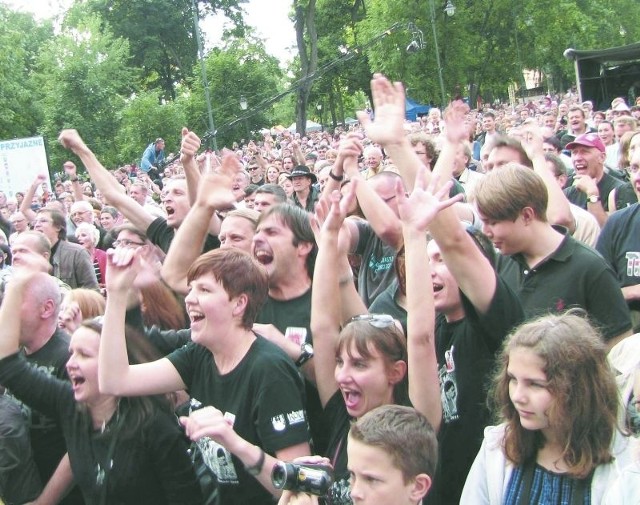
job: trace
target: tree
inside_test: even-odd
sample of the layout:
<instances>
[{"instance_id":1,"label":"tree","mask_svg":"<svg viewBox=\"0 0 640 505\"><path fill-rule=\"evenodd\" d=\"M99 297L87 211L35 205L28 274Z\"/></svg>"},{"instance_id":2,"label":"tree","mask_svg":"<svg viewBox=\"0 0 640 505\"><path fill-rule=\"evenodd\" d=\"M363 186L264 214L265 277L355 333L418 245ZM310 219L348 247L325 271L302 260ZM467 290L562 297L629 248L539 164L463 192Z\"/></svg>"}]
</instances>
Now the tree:
<instances>
[{"instance_id":1,"label":"tree","mask_svg":"<svg viewBox=\"0 0 640 505\"><path fill-rule=\"evenodd\" d=\"M45 135L50 159L54 167L60 166L68 154L57 142L58 133L64 128L76 128L102 161L109 166L118 164L117 151L113 143L119 128L119 111L124 107L125 99L133 92L132 85L136 80L136 72L128 65L129 47L125 40L114 38L99 16L83 12L80 6L68 16L60 34L44 46L38 58L38 73L37 80L43 111L43 121L41 132Z\"/></svg>"},{"instance_id":2,"label":"tree","mask_svg":"<svg viewBox=\"0 0 640 505\"><path fill-rule=\"evenodd\" d=\"M36 98L39 92L33 80L34 66L39 47L53 37L53 28L50 22L42 23L36 23L31 15L13 12L0 4L0 77L2 81L0 88L0 138L5 139L35 135L41 119L41 111Z\"/></svg>"},{"instance_id":3,"label":"tree","mask_svg":"<svg viewBox=\"0 0 640 505\"><path fill-rule=\"evenodd\" d=\"M318 66L318 40L315 20L316 0L294 0L293 5L295 13L295 20L296 38L300 63L301 82L297 90L296 113L296 131L304 135L306 131L307 111L307 105L311 89L313 85L314 75Z\"/></svg>"},{"instance_id":4,"label":"tree","mask_svg":"<svg viewBox=\"0 0 640 505\"><path fill-rule=\"evenodd\" d=\"M256 38L248 30L246 38L232 38L226 42L223 48L213 49L206 57L206 71L209 84L218 144L230 146L235 141L246 137L247 130L258 130L272 123L272 98L278 94L282 75L277 59L267 54L262 41ZM189 128L201 133L207 131L208 127L202 82L199 77L199 68L194 68L190 95L178 100L185 104ZM243 112L240 106L241 95L246 98L248 106L247 112Z\"/></svg>"},{"instance_id":5,"label":"tree","mask_svg":"<svg viewBox=\"0 0 640 505\"><path fill-rule=\"evenodd\" d=\"M118 159L121 164L128 163L134 163L139 164L144 148L159 136L165 139L166 144L165 149L167 153L176 152L180 149L181 134L181 128L187 124L187 116L185 108L180 98L174 101L159 101L158 97L162 95L162 89L143 91L127 100L124 107L119 115L120 126L116 135L114 144L117 148ZM181 87L177 88L179 98Z\"/></svg>"}]
</instances>

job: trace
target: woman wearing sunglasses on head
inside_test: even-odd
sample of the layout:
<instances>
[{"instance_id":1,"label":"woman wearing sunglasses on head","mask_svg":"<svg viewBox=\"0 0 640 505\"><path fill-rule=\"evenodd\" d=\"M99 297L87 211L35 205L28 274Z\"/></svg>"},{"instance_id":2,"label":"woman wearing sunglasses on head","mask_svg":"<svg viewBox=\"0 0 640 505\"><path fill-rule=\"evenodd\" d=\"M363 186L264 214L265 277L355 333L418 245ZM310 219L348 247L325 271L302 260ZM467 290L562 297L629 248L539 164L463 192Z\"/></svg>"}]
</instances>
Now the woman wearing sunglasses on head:
<instances>
[{"instance_id":1,"label":"woman wearing sunglasses on head","mask_svg":"<svg viewBox=\"0 0 640 505\"><path fill-rule=\"evenodd\" d=\"M314 338L314 356L316 381L326 421L332 428L327 455L335 471L335 482L330 492L332 504L351 504L346 442L351 421L384 404L407 403L425 415L437 431L441 417L440 393L434 345L434 329L435 315L429 265L426 249L426 227L439 210L452 204L452 199L426 209L413 199L406 199L400 188L396 188L406 250L408 331L406 337L389 315L364 314L352 317L341 328L341 310L354 311L366 312L351 281L341 282L336 264L343 265L342 271L349 271L348 265L338 252L338 235L349 204L355 193L353 187L342 201L337 193L331 194L331 208L322 228L313 284L311 325ZM407 493L415 492L416 481L407 484ZM408 399L406 393L406 379L408 379Z\"/></svg>"},{"instance_id":2,"label":"woman wearing sunglasses on head","mask_svg":"<svg viewBox=\"0 0 640 505\"><path fill-rule=\"evenodd\" d=\"M63 381L47 375L28 364L19 349L20 317L16 317L31 286L46 279L47 274L20 270L13 278L0 309L0 326L3 330L0 340L0 382L10 390L12 394L29 406L58 419L63 429L74 482L78 485L87 504L188 504L201 503L201 494L187 451L187 446L166 397L121 398L100 393L98 387L98 353L102 322L96 319L84 321L73 334L70 344L70 356L66 366L70 382ZM133 334L128 334L129 357L138 362L152 360L157 356L143 338Z\"/></svg>"}]
</instances>

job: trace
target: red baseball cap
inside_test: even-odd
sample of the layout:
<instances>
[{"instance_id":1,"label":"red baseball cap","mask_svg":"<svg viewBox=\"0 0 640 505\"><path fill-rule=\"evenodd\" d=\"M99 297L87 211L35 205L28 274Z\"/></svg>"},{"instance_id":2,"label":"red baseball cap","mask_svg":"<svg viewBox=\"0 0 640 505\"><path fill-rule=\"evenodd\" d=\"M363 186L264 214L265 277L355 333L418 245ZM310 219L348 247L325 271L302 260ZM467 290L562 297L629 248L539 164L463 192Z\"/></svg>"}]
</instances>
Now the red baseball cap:
<instances>
[{"instance_id":1,"label":"red baseball cap","mask_svg":"<svg viewBox=\"0 0 640 505\"><path fill-rule=\"evenodd\" d=\"M605 146L600 138L597 133L587 133L579 136L573 141L567 144L565 148L571 150L579 146L582 146L592 148L596 148L603 153L607 152Z\"/></svg>"}]
</instances>

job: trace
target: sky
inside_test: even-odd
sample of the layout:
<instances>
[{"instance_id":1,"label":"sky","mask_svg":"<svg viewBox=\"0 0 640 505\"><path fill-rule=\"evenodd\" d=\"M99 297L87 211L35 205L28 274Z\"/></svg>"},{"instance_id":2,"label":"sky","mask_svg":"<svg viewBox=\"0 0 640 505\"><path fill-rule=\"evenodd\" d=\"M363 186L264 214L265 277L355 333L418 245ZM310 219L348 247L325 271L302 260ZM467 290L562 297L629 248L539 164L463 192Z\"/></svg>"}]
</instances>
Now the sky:
<instances>
[{"instance_id":1,"label":"sky","mask_svg":"<svg viewBox=\"0 0 640 505\"><path fill-rule=\"evenodd\" d=\"M283 63L292 59L296 52L295 32L292 22L287 18L292 4L291 0L249 0L243 7L246 13L245 22L256 29L258 36L265 40L267 52L275 56ZM53 17L60 13L67 7L72 4L74 0L0 0L11 7L36 14L36 18L44 18ZM226 18L220 15L200 21L207 40L206 48L214 46L220 41L220 37Z\"/></svg>"}]
</instances>

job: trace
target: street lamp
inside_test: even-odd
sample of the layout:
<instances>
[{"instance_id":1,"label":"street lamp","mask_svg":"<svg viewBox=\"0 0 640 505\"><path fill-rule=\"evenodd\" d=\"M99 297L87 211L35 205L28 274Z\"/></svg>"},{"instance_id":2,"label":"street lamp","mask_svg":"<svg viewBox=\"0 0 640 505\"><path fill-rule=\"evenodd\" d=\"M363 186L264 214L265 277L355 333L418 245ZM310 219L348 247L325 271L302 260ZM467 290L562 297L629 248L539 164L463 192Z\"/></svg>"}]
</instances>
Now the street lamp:
<instances>
[{"instance_id":1,"label":"street lamp","mask_svg":"<svg viewBox=\"0 0 640 505\"><path fill-rule=\"evenodd\" d=\"M246 111L248 107L248 103L246 98L243 94L240 97L240 106L242 110L242 111ZM244 115L243 121L244 123L247 136L247 142L249 139L249 132L247 124L247 120L246 115L242 114Z\"/></svg>"},{"instance_id":2,"label":"street lamp","mask_svg":"<svg viewBox=\"0 0 640 505\"><path fill-rule=\"evenodd\" d=\"M455 13L456 8L454 4L450 1L452 0L448 0L444 10L446 14L450 17L452 17Z\"/></svg>"},{"instance_id":3,"label":"street lamp","mask_svg":"<svg viewBox=\"0 0 640 505\"><path fill-rule=\"evenodd\" d=\"M317 108L320 119L321 131L323 131L323 127L322 112L322 104L318 103L316 107Z\"/></svg>"},{"instance_id":4,"label":"street lamp","mask_svg":"<svg viewBox=\"0 0 640 505\"><path fill-rule=\"evenodd\" d=\"M436 55L436 59L438 71L439 82L441 93L441 104L444 108L446 101L444 85L442 74L442 68L439 51L436 24L434 0L430 0L430 8L431 22L434 40L434 46ZM448 17L454 16L456 8L451 0L448 0L444 10Z\"/></svg>"}]
</instances>

